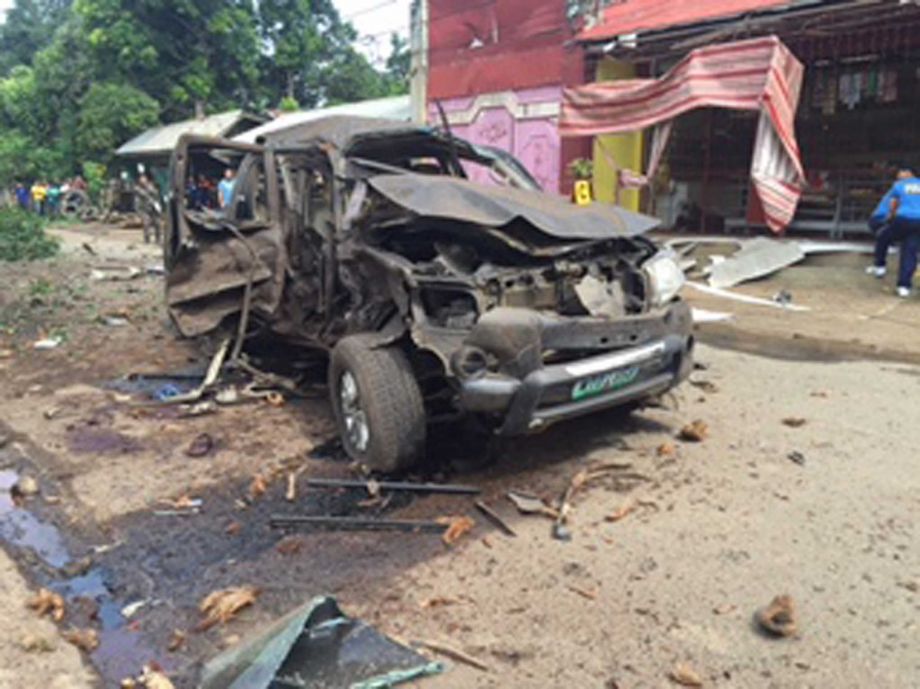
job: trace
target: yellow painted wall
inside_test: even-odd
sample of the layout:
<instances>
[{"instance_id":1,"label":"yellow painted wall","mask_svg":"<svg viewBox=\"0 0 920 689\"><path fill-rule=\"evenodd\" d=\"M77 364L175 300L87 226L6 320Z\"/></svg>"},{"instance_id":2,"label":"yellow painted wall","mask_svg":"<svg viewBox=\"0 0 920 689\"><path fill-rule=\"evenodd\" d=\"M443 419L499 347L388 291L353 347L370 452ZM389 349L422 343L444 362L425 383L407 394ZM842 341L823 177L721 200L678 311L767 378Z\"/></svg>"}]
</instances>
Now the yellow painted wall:
<instances>
[{"instance_id":1,"label":"yellow painted wall","mask_svg":"<svg viewBox=\"0 0 920 689\"><path fill-rule=\"evenodd\" d=\"M628 134L597 136L593 145L594 181L594 190L596 198L601 201L614 202L616 189L616 171L608 164L607 159L599 149L598 140L603 141L604 146L619 166L638 172L643 171L643 136L642 131ZM606 58L598 63L595 77L596 81L633 78L635 74L634 66L629 64ZM640 190L626 190L621 195L620 204L627 209L638 211L640 203Z\"/></svg>"}]
</instances>

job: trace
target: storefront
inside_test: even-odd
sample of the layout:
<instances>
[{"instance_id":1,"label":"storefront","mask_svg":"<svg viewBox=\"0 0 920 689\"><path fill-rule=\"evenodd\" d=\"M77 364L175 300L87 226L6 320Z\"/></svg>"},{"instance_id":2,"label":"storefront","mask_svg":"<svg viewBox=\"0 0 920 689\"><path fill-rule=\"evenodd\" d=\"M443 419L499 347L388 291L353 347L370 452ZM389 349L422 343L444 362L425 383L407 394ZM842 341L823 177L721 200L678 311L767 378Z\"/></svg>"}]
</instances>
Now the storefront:
<instances>
[{"instance_id":1,"label":"storefront","mask_svg":"<svg viewBox=\"0 0 920 689\"><path fill-rule=\"evenodd\" d=\"M630 65L636 74L657 78L696 47L768 34L777 35L805 67L804 80L796 116L795 128L807 182L789 229L838 235L866 231L866 218L893 178L893 166L906 163L920 167L920 124L918 120L920 65L920 7L891 0L876 2L826 2L796 5L763 1L750 3L694 3L692 11L725 11L726 15L685 20L673 12L661 16L662 27L650 13L640 14L645 22L626 35L613 26L625 26L622 16L607 15L615 24L600 23L581 34L590 62L599 65L614 63ZM658 214L668 226L695 231L742 230L759 224L751 219L751 157L757 123L757 114L726 109L702 109L677 117L659 173L642 192L642 206ZM634 18L643 0L628 0L607 10L621 13L630 6Z\"/></svg>"}]
</instances>

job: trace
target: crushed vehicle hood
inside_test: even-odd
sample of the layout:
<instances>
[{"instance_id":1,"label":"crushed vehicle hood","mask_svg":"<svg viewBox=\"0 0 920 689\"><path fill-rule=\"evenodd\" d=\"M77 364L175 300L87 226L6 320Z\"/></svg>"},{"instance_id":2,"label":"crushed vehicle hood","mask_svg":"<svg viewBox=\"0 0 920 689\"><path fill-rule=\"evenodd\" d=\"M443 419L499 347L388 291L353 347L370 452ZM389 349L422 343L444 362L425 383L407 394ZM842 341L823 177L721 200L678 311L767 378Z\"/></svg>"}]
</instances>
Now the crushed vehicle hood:
<instances>
[{"instance_id":1,"label":"crushed vehicle hood","mask_svg":"<svg viewBox=\"0 0 920 689\"><path fill-rule=\"evenodd\" d=\"M408 173L377 175L368 179L370 186L393 203L419 216L467 222L491 228L503 228L517 221L523 221L551 237L566 240L602 240L620 237L634 237L655 228L661 223L658 219L629 211L609 204L596 203L586 206L576 206L560 197L509 187L489 186L454 177L422 175Z\"/></svg>"}]
</instances>

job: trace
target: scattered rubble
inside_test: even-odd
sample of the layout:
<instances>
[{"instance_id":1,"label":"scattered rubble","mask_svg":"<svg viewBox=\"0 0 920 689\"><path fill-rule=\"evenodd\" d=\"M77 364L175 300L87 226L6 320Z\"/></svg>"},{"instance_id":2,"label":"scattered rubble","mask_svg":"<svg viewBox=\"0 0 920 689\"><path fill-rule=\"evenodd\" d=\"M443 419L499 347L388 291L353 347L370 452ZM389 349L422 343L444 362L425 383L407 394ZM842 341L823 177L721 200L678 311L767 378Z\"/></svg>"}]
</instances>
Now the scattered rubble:
<instances>
[{"instance_id":1,"label":"scattered rubble","mask_svg":"<svg viewBox=\"0 0 920 689\"><path fill-rule=\"evenodd\" d=\"M672 681L682 686L691 687L703 687L703 682L702 677L693 669L688 665L684 663L680 663L670 672L669 676Z\"/></svg>"},{"instance_id":2,"label":"scattered rubble","mask_svg":"<svg viewBox=\"0 0 920 689\"><path fill-rule=\"evenodd\" d=\"M797 616L794 602L790 595L784 594L775 597L767 606L756 611L755 620L760 629L772 636L779 637L788 637L795 636L798 632Z\"/></svg>"},{"instance_id":3,"label":"scattered rubble","mask_svg":"<svg viewBox=\"0 0 920 689\"><path fill-rule=\"evenodd\" d=\"M707 438L709 434L709 429L707 424L701 420L696 420L686 425L680 431L678 435L680 440L691 442L701 442Z\"/></svg>"},{"instance_id":4,"label":"scattered rubble","mask_svg":"<svg viewBox=\"0 0 920 689\"><path fill-rule=\"evenodd\" d=\"M45 653L55 651L55 646L54 641L48 637L32 633L28 633L23 636L20 641L20 647L25 651L29 653Z\"/></svg>"}]
</instances>

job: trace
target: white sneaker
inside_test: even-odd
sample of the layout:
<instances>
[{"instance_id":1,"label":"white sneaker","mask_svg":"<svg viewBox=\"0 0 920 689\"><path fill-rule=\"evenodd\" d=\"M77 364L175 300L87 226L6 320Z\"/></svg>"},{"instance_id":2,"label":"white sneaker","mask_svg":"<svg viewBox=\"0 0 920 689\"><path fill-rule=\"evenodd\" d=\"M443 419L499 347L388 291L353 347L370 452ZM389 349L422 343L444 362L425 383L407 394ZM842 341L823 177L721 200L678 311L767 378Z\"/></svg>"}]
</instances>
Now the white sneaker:
<instances>
[{"instance_id":1,"label":"white sneaker","mask_svg":"<svg viewBox=\"0 0 920 689\"><path fill-rule=\"evenodd\" d=\"M886 266L879 266L871 265L866 268L865 272L878 278L881 278L885 276L887 271Z\"/></svg>"},{"instance_id":2,"label":"white sneaker","mask_svg":"<svg viewBox=\"0 0 920 689\"><path fill-rule=\"evenodd\" d=\"M897 296L901 298L909 298L911 294L911 289L904 287L897 287Z\"/></svg>"}]
</instances>

